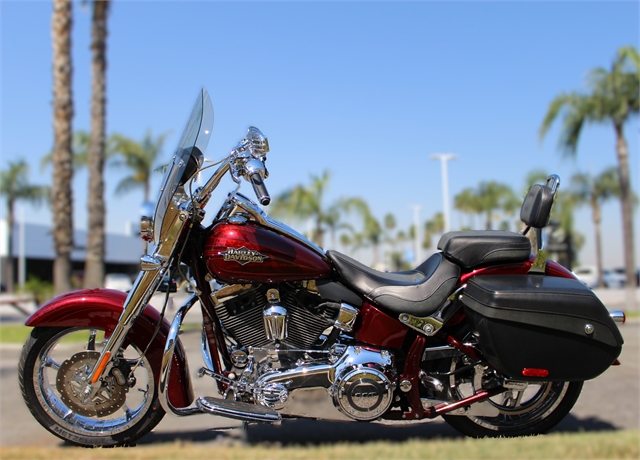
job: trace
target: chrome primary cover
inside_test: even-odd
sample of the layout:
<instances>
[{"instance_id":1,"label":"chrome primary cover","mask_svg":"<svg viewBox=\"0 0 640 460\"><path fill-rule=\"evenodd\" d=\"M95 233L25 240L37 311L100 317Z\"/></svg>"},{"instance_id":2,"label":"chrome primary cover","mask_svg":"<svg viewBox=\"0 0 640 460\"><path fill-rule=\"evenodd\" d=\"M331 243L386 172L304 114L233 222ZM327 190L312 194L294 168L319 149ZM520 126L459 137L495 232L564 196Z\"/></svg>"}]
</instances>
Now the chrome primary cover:
<instances>
[{"instance_id":1,"label":"chrome primary cover","mask_svg":"<svg viewBox=\"0 0 640 460\"><path fill-rule=\"evenodd\" d=\"M389 407L392 401L393 389L392 384L382 371L372 368L356 368L340 377L334 387L338 391L334 391L334 404L353 419L364 421L374 420L383 414Z\"/></svg>"},{"instance_id":2,"label":"chrome primary cover","mask_svg":"<svg viewBox=\"0 0 640 460\"><path fill-rule=\"evenodd\" d=\"M298 360L296 367L265 370L264 374L258 377L253 387L257 401L286 415L331 420L352 420L367 421L376 419L383 415L389 408L393 399L395 373L394 356L386 350L368 350L358 346L334 345L327 357L307 362ZM276 354L288 353L283 350L272 352Z\"/></svg>"}]
</instances>

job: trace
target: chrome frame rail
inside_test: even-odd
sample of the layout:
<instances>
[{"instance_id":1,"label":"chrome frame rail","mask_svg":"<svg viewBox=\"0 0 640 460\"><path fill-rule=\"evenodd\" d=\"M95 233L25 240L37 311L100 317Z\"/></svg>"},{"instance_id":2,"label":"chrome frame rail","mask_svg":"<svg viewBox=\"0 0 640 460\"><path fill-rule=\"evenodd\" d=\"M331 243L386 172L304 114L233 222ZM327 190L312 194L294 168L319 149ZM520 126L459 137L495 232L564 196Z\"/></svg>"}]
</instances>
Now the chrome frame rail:
<instances>
[{"instance_id":1,"label":"chrome frame rail","mask_svg":"<svg viewBox=\"0 0 640 460\"><path fill-rule=\"evenodd\" d=\"M184 416L203 413L199 407L194 406L183 408L177 408L172 405L169 400L168 385L171 368L172 360L176 344L177 336L185 316L190 309L198 300L197 296L194 294L179 308L172 322L165 346L161 367L160 380L158 390L160 404L167 413L172 412L177 415Z\"/></svg>"}]
</instances>

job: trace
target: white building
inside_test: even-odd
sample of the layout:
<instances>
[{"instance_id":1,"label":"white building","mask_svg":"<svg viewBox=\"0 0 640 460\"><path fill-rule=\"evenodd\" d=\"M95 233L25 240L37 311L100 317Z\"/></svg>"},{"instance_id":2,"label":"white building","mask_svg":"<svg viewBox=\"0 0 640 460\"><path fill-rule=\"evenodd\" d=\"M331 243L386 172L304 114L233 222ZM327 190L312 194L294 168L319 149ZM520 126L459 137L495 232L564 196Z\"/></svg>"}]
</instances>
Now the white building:
<instances>
[{"instance_id":1,"label":"white building","mask_svg":"<svg viewBox=\"0 0 640 460\"><path fill-rule=\"evenodd\" d=\"M17 223L14 228L12 250L10 259L8 247L8 222L3 218L0 222L0 283L5 287L11 259L14 272L14 280L18 283L21 278L21 270L25 280L32 276L36 276L44 281L52 281L53 262L55 258L54 244L51 230L48 226L25 223L23 227ZM106 234L105 273L127 273L133 275L138 272L140 257L143 253L143 241L136 233L131 235L117 234ZM74 250L71 255L73 276L79 278L83 278L87 231L77 229L74 233ZM25 261L23 265L19 262L21 258Z\"/></svg>"}]
</instances>

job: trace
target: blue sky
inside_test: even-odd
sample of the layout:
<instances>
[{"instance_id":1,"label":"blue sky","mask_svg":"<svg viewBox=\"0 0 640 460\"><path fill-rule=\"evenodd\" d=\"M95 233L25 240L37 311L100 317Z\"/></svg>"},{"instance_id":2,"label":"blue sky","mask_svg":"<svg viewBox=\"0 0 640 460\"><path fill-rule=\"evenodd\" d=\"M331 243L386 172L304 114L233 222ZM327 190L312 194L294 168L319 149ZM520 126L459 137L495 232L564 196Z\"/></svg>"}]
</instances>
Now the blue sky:
<instances>
[{"instance_id":1,"label":"blue sky","mask_svg":"<svg viewBox=\"0 0 640 460\"><path fill-rule=\"evenodd\" d=\"M167 2L115 0L109 17L107 130L140 139L149 128L155 133L172 132L165 145L165 158L171 154L199 88L207 87L215 108L215 125L207 157L219 159L243 136L248 125L258 126L270 139L268 188L274 195L327 169L333 176L326 200L358 195L366 199L379 217L393 211L401 226L408 227L414 219L410 205L422 205L422 221L442 210L440 164L430 159L432 153L449 152L459 155L449 166L450 196L482 181L497 180L524 192L526 174L535 168L560 174L566 187L571 176L578 171L598 173L616 163L614 132L610 126L586 126L575 159L562 158L557 146L560 123L555 125L541 144L537 133L549 103L560 92L583 89L587 73L596 66L608 67L620 46L639 43L639 5L635 2ZM12 159L24 157L32 164L31 179L34 183L50 182L50 171L41 171L38 161L52 148L50 1L1 1L0 6L1 54L1 170ZM74 129L88 129L90 88L89 9L75 2L73 40L75 117ZM123 233L126 221L138 221L142 191L115 197L113 190L126 171L107 169L108 229ZM620 205L614 202L605 207L605 266L622 265ZM75 180L75 221L78 228L86 228L86 172L78 173ZM639 193L638 119L625 126L631 155L633 188ZM594 263L590 211L581 209L576 218L588 242L580 256L583 263ZM49 223L50 215L46 209L25 208L28 222ZM452 212L452 228L459 226L459 216ZM221 197L231 186L223 183Z\"/></svg>"}]
</instances>

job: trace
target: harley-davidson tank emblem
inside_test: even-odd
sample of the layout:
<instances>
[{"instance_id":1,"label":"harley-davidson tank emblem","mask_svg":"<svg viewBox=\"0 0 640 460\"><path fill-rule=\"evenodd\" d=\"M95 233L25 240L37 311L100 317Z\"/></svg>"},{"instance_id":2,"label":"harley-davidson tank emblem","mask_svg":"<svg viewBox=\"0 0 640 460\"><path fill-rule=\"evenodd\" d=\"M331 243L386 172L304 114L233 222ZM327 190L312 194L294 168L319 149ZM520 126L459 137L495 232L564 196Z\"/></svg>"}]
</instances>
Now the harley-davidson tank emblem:
<instances>
[{"instance_id":1,"label":"harley-davidson tank emblem","mask_svg":"<svg viewBox=\"0 0 640 460\"><path fill-rule=\"evenodd\" d=\"M221 253L224 261L233 261L237 262L242 265L249 263L262 263L268 256L260 253L257 251L248 249L244 247L237 249L228 247L226 252Z\"/></svg>"}]
</instances>

